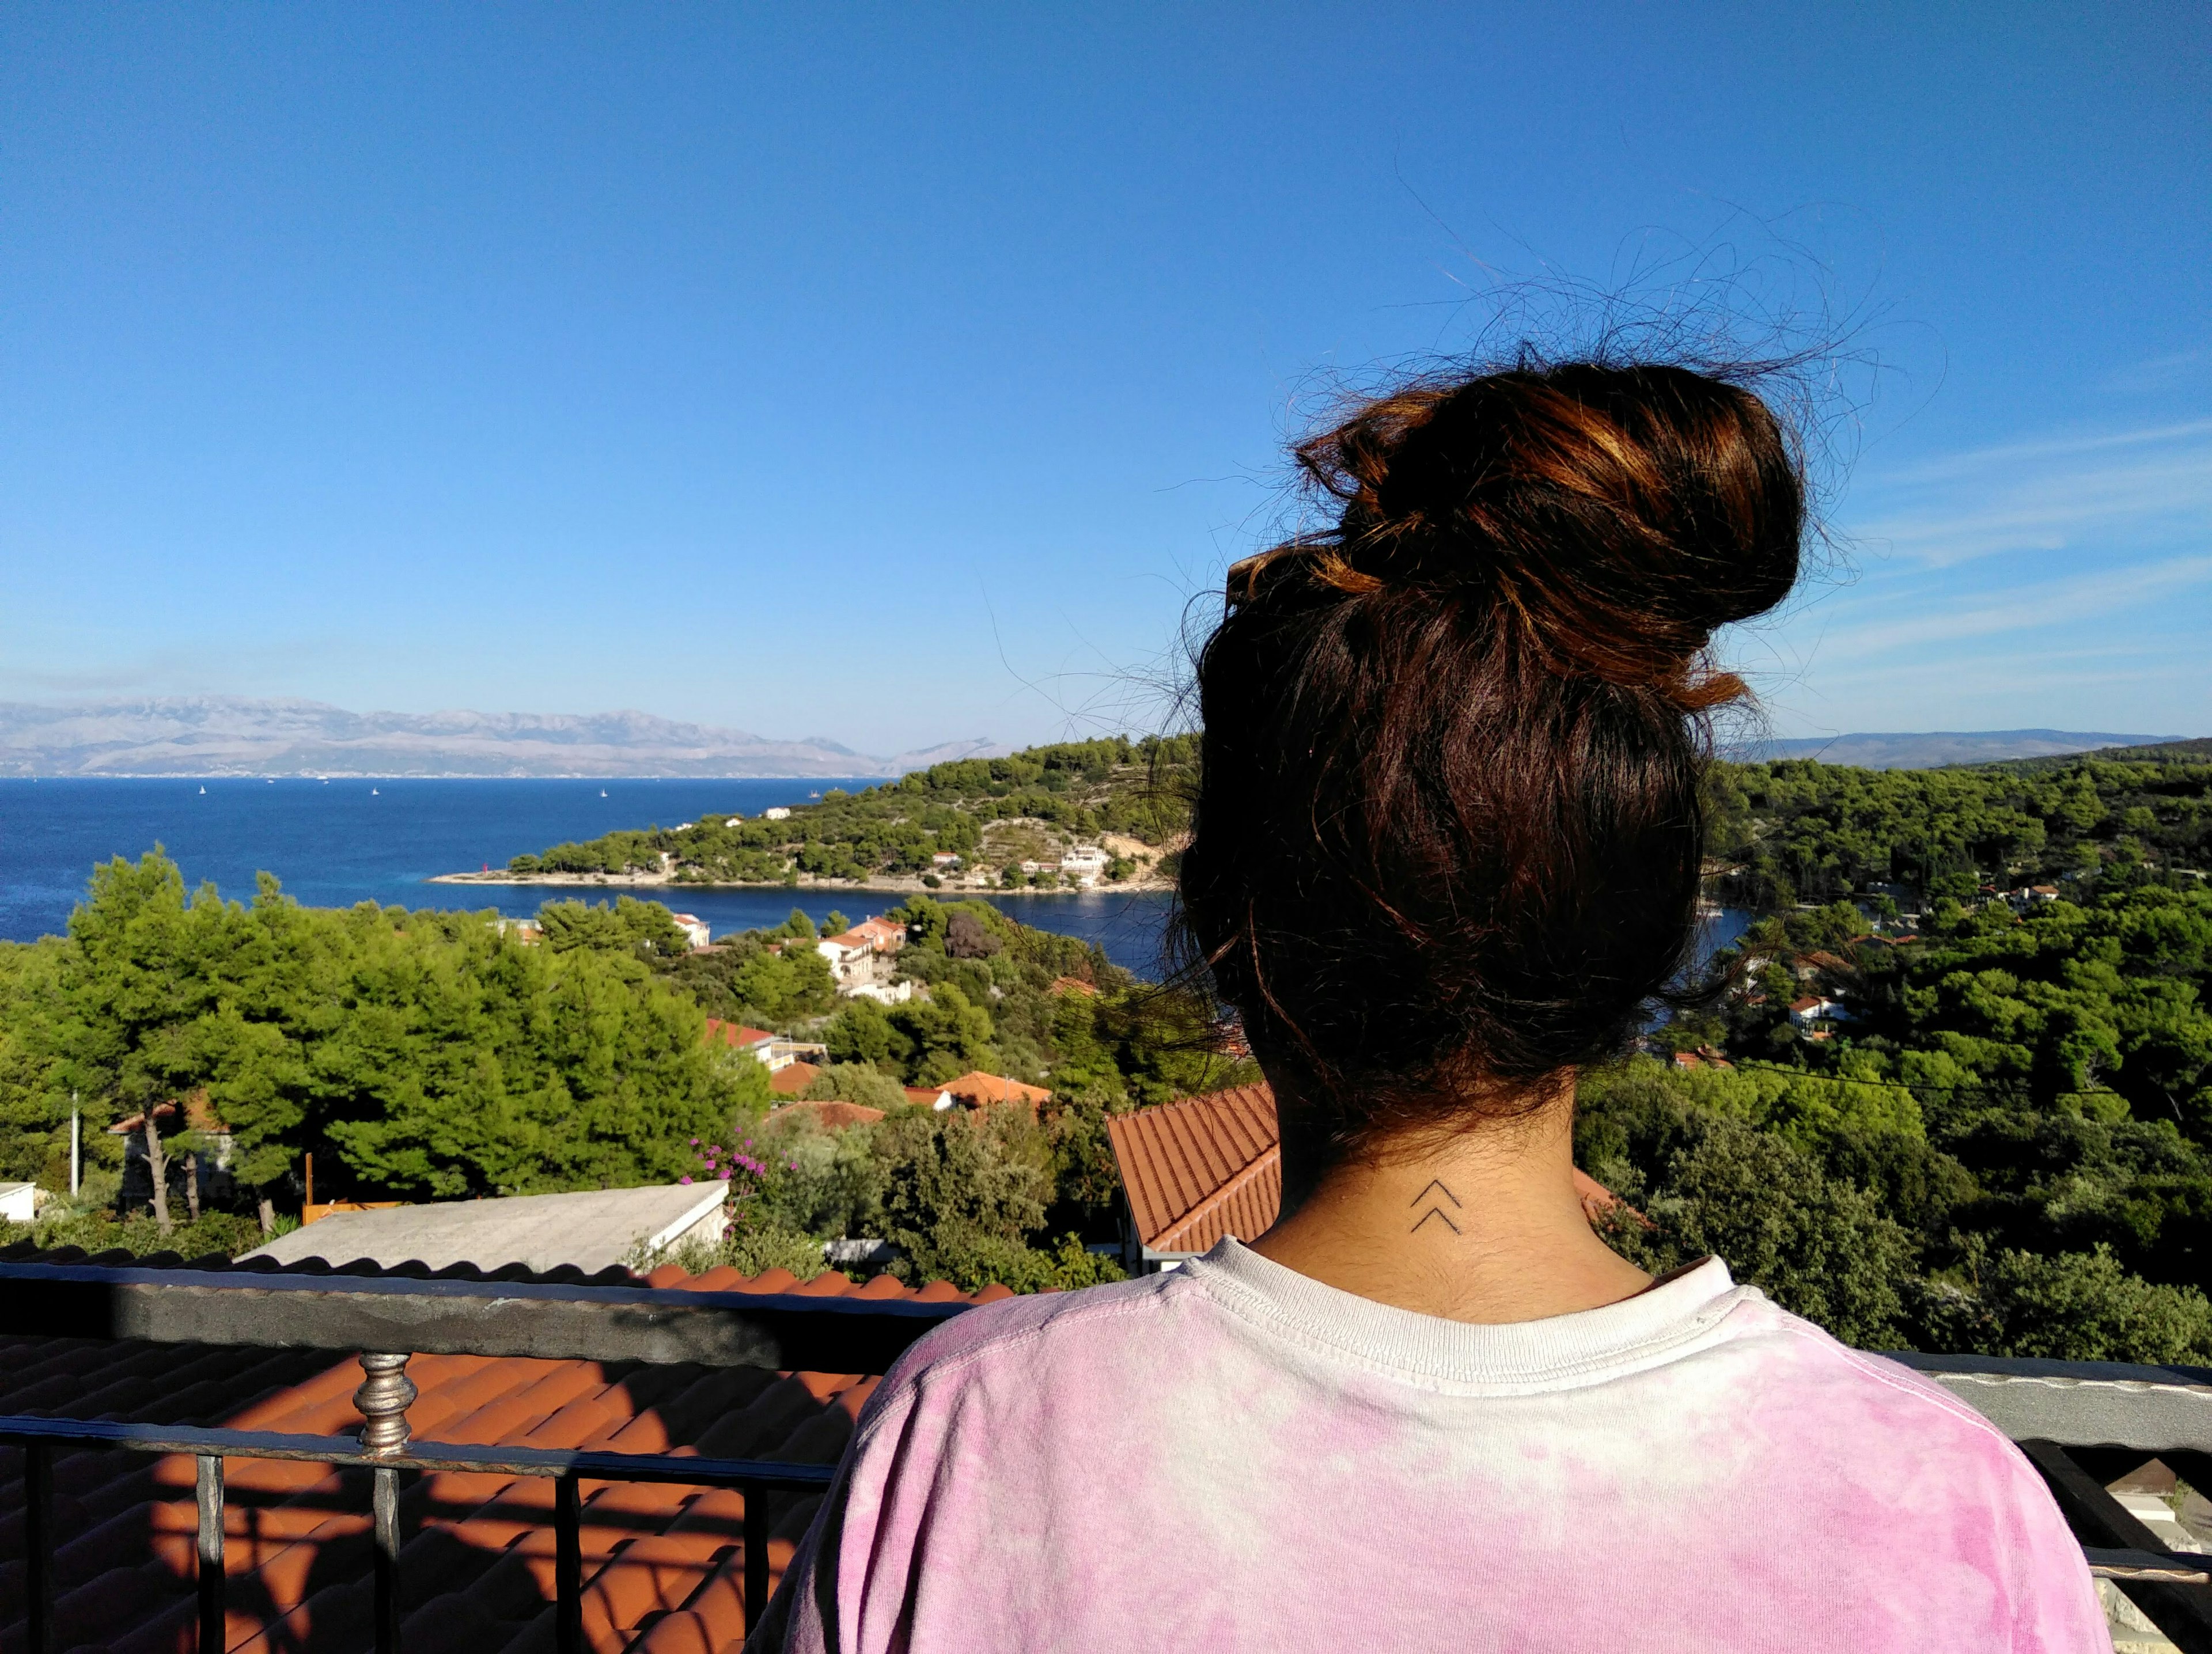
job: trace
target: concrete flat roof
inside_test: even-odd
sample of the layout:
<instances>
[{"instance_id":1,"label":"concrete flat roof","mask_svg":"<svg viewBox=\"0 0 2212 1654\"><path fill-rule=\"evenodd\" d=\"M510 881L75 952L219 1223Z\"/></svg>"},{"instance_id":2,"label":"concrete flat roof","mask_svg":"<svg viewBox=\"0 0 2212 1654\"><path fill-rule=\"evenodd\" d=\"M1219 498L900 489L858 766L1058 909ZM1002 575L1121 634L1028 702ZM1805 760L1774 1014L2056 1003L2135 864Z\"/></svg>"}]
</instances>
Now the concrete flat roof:
<instances>
[{"instance_id":1,"label":"concrete flat roof","mask_svg":"<svg viewBox=\"0 0 2212 1654\"><path fill-rule=\"evenodd\" d=\"M315 1257L335 1265L366 1257L386 1268L416 1261L434 1269L463 1262L489 1270L519 1263L538 1272L570 1263L589 1274L618 1263L641 1242L665 1246L698 1228L713 1237L726 1189L719 1182L427 1203L372 1211L332 1213L246 1255L289 1263Z\"/></svg>"}]
</instances>

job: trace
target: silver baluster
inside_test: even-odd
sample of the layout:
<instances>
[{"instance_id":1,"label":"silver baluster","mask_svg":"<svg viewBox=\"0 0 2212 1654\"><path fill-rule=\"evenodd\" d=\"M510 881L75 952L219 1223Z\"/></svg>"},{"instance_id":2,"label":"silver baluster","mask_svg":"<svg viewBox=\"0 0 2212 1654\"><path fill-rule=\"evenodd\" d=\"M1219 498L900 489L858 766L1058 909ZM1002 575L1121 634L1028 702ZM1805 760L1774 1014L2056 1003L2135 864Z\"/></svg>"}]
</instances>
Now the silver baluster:
<instances>
[{"instance_id":1,"label":"silver baluster","mask_svg":"<svg viewBox=\"0 0 2212 1654\"><path fill-rule=\"evenodd\" d=\"M410 1354L362 1353L357 1357L367 1376L354 1395L354 1402L365 1421L360 1440L366 1452L380 1457L398 1454L404 1449L411 1436L405 1413L420 1391L404 1372Z\"/></svg>"}]
</instances>

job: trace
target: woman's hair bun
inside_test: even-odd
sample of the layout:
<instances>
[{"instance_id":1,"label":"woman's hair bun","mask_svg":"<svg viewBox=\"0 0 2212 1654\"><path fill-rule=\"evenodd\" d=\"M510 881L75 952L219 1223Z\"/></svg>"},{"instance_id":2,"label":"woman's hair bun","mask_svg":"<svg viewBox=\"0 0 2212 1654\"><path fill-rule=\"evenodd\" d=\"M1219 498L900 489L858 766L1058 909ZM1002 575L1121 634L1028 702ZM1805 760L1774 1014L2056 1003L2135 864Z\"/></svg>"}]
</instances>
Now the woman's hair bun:
<instances>
[{"instance_id":1,"label":"woman's hair bun","mask_svg":"<svg viewBox=\"0 0 2212 1654\"><path fill-rule=\"evenodd\" d=\"M1781 425L1759 397L1735 385L1678 367L1565 363L1419 385L1370 403L1295 451L1301 468L1341 506L1337 525L1241 565L1232 581L1232 604L1292 569L1340 594L1417 593L1493 604L1501 626L1518 630L1553 669L1629 687L1662 688L1686 711L1701 711L1744 693L1732 676L1700 671L1700 658L1715 628L1771 609L1795 583L1805 509L1800 465Z\"/></svg>"}]
</instances>

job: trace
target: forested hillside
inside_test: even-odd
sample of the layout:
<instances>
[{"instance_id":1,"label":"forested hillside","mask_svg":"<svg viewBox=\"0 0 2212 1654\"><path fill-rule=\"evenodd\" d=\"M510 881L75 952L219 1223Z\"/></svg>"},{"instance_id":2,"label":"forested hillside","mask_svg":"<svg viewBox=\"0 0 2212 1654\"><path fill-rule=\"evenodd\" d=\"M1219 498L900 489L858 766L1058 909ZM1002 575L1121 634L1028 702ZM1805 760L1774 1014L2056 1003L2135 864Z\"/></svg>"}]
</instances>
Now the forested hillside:
<instances>
[{"instance_id":1,"label":"forested hillside","mask_svg":"<svg viewBox=\"0 0 2212 1654\"><path fill-rule=\"evenodd\" d=\"M1717 894L1743 906L1770 912L1855 895L1903 901L1912 908L1942 898L1970 900L1987 884L2007 891L2021 884L2059 883L2137 865L2156 872L2207 869L2212 857L2212 758L2163 747L2141 748L2142 761L2121 761L2101 754L1932 771L1869 771L1802 760L1715 766L1710 854L1718 865Z\"/></svg>"},{"instance_id":2,"label":"forested hillside","mask_svg":"<svg viewBox=\"0 0 2212 1654\"><path fill-rule=\"evenodd\" d=\"M1715 765L1710 797L1716 896L1765 912L1856 895L1915 907L1943 896L1969 900L1984 885L2062 882L2128 860L2157 869L2203 869L2212 863L2212 759L2191 742L2142 749L2136 762L2099 754L1942 770L1865 770L1802 760ZM675 882L776 882L804 875L853 880L927 874L939 852L975 859L994 823L1030 820L1087 839L1115 833L1154 847L1171 846L1187 828L1196 738L1109 739L1032 748L1006 758L944 763L854 795L834 791L775 821L715 815L681 827L642 828L514 858L513 872L617 875L661 870L669 857Z\"/></svg>"},{"instance_id":3,"label":"forested hillside","mask_svg":"<svg viewBox=\"0 0 2212 1654\"><path fill-rule=\"evenodd\" d=\"M975 859L993 822L1034 821L1085 839L1115 833L1153 847L1169 846L1188 824L1187 779L1196 755L1195 736L1110 739L1036 748L1004 758L945 762L854 794L832 790L820 802L793 808L787 820L713 815L689 826L611 833L583 844L562 844L511 862L514 873L620 874L662 869L664 855L672 858L677 882L777 882L802 875L858 881L884 875L927 875L939 852Z\"/></svg>"},{"instance_id":4,"label":"forested hillside","mask_svg":"<svg viewBox=\"0 0 2212 1654\"><path fill-rule=\"evenodd\" d=\"M2159 747L2135 762L2100 756L1946 772L1879 773L1790 763L1733 767L1722 776L1723 887L1765 910L1738 946L1716 962L1729 977L1711 1009L1674 1019L1656 1042L1674 1057L1586 1077L1581 1142L1591 1171L1644 1205L1657 1228L1622 1233L1625 1249L1658 1260L1717 1250L1790 1304L1859 1342L2086 1358L2212 1360L2212 1311L2199 1287L2212 1276L2212 892L2203 879L2212 765Z\"/></svg>"}]
</instances>

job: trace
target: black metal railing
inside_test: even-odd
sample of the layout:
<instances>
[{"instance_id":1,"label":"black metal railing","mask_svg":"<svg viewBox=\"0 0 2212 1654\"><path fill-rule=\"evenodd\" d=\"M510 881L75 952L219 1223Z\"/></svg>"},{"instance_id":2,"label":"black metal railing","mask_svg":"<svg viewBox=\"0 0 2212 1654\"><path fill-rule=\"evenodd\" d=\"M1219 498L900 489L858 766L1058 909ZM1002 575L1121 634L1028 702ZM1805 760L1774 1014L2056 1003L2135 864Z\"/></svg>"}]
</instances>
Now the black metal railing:
<instances>
[{"instance_id":1,"label":"black metal railing","mask_svg":"<svg viewBox=\"0 0 2212 1654\"><path fill-rule=\"evenodd\" d=\"M732 1487L743 1494L744 1616L750 1633L769 1595L768 1492L823 1492L835 1469L813 1463L413 1441L405 1415L417 1393L405 1370L415 1354L453 1354L881 1374L908 1346L969 1304L664 1289L482 1277L441 1278L0 1261L0 1329L9 1334L357 1353L365 1377L354 1398L364 1421L358 1435L323 1436L25 1416L0 1416L0 1442L24 1453L27 1649L38 1654L55 1648L52 1462L56 1448L107 1448L195 1458L198 1646L204 1654L222 1654L226 1632L223 1462L229 1457L264 1457L368 1469L372 1474L374 1644L380 1654L399 1649L400 1476L410 1471L459 1470L551 1478L554 1488L556 1645L562 1654L582 1651L581 1479Z\"/></svg>"},{"instance_id":2,"label":"black metal railing","mask_svg":"<svg viewBox=\"0 0 2212 1654\"><path fill-rule=\"evenodd\" d=\"M412 1354L458 1354L879 1374L915 1341L969 1304L681 1290L526 1280L432 1278L0 1262L0 1329L14 1334L357 1353L366 1376L354 1399L364 1419L359 1435L322 1436L0 1415L0 1442L23 1450L30 1651L53 1648L52 1457L57 1447L101 1447L194 1457L200 1650L220 1654L225 1634L223 1464L226 1457L277 1457L371 1471L375 1645L380 1653L399 1648L399 1477L409 1471L480 1471L553 1481L556 1646L565 1654L583 1649L580 1481L657 1481L736 1488L744 1493L744 1618L750 1632L769 1595L768 1492L821 1493L836 1474L824 1464L412 1441L405 1414L416 1392L404 1371ZM2046 1481L2096 1574L2113 1580L2185 1654L2212 1654L2212 1557L2169 1550L2106 1487L2154 1457L2198 1488L2212 1493L2212 1370L1903 1354L1890 1357L1935 1380L2013 1437Z\"/></svg>"}]
</instances>

